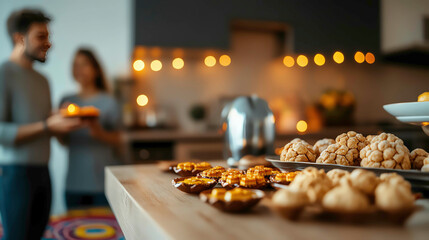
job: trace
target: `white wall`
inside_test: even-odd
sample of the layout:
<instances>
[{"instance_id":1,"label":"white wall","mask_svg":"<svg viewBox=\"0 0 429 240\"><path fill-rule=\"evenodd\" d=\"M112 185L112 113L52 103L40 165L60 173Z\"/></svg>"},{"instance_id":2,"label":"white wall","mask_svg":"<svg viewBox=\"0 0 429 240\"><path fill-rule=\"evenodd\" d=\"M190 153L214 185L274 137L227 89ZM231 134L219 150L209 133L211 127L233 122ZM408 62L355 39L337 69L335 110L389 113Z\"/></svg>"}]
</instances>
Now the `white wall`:
<instances>
[{"instance_id":1,"label":"white wall","mask_svg":"<svg viewBox=\"0 0 429 240\"><path fill-rule=\"evenodd\" d=\"M78 0L68 1L46 0L0 0L0 62L7 60L12 47L6 29L6 19L12 11L25 7L34 7L42 10L53 19L50 27L53 46L48 53L48 61L44 64L36 64L36 69L43 73L49 79L52 93L53 105L57 106L60 99L64 94L77 91L77 87L71 76L71 63L75 50L81 46L89 46L95 50L107 74L110 79L127 71L132 47L133 0ZM53 145L50 166L53 182L54 192L52 214L58 214L64 211L63 193L64 189L64 181L67 165L66 151L54 140Z\"/></svg>"},{"instance_id":2,"label":"white wall","mask_svg":"<svg viewBox=\"0 0 429 240\"><path fill-rule=\"evenodd\" d=\"M425 0L382 0L381 5L381 28L382 50L386 52L405 47L407 45L415 44L419 43L422 44L424 39L423 32L423 20L424 16L429 16L429 1Z\"/></svg>"}]
</instances>

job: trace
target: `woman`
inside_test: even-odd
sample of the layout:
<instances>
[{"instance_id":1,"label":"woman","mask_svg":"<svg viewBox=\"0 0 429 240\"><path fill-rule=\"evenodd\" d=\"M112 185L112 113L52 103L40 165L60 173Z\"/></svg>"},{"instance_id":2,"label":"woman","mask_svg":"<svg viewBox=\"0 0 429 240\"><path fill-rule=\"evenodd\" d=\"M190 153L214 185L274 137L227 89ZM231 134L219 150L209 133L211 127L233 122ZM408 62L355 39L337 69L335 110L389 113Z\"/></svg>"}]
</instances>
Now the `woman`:
<instances>
[{"instance_id":1,"label":"woman","mask_svg":"<svg viewBox=\"0 0 429 240\"><path fill-rule=\"evenodd\" d=\"M120 113L118 105L113 97L108 94L108 86L101 67L91 50L85 49L79 49L75 56L73 64L73 76L80 86L80 91L76 94L63 98L61 102L62 107L66 106L71 103L81 106L94 106L100 110L100 115L98 119L86 122L89 127L72 132L60 139L69 149L69 159L65 194L67 209L89 206L98 206L109 205L104 194L104 167L107 165L116 165L120 163L115 157L115 150L120 144Z\"/></svg>"}]
</instances>

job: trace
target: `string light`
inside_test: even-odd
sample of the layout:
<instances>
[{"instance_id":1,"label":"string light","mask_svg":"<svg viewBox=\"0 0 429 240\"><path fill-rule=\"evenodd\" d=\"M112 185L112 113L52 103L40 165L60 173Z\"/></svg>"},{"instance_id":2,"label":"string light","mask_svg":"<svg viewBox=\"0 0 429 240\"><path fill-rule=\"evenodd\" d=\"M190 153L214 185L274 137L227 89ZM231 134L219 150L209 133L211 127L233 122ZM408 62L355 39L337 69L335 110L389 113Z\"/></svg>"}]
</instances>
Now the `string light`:
<instances>
[{"instance_id":1,"label":"string light","mask_svg":"<svg viewBox=\"0 0 429 240\"><path fill-rule=\"evenodd\" d=\"M183 68L184 66L184 60L181 58L175 58L172 62L172 64L173 68L178 69L178 70Z\"/></svg>"},{"instance_id":2,"label":"string light","mask_svg":"<svg viewBox=\"0 0 429 240\"><path fill-rule=\"evenodd\" d=\"M314 61L316 65L321 66L325 64L325 57L321 54L316 54L314 58Z\"/></svg>"},{"instance_id":3,"label":"string light","mask_svg":"<svg viewBox=\"0 0 429 240\"><path fill-rule=\"evenodd\" d=\"M297 58L297 64L302 67L304 67L308 65L308 61L307 57L303 55L299 55Z\"/></svg>"},{"instance_id":4,"label":"string light","mask_svg":"<svg viewBox=\"0 0 429 240\"><path fill-rule=\"evenodd\" d=\"M161 61L157 60L155 60L151 62L151 69L156 72L161 70L162 69L162 65Z\"/></svg>"},{"instance_id":5,"label":"string light","mask_svg":"<svg viewBox=\"0 0 429 240\"><path fill-rule=\"evenodd\" d=\"M294 66L295 62L293 58L294 57L289 56L285 56L283 60L283 64L287 67L291 67Z\"/></svg>"},{"instance_id":6,"label":"string light","mask_svg":"<svg viewBox=\"0 0 429 240\"><path fill-rule=\"evenodd\" d=\"M145 65L143 61L141 60L136 60L135 62L134 60L133 67L135 71L142 71L144 69Z\"/></svg>"},{"instance_id":7,"label":"string light","mask_svg":"<svg viewBox=\"0 0 429 240\"><path fill-rule=\"evenodd\" d=\"M205 65L209 67L212 67L216 65L216 58L213 56L207 56L204 61Z\"/></svg>"},{"instance_id":8,"label":"string light","mask_svg":"<svg viewBox=\"0 0 429 240\"><path fill-rule=\"evenodd\" d=\"M365 61L365 57L363 53L359 51L357 51L354 56L355 61L358 63L363 63Z\"/></svg>"},{"instance_id":9,"label":"string light","mask_svg":"<svg viewBox=\"0 0 429 240\"><path fill-rule=\"evenodd\" d=\"M220 65L225 66L229 66L231 63L231 58L227 55L222 55L219 59L219 61Z\"/></svg>"},{"instance_id":10,"label":"string light","mask_svg":"<svg viewBox=\"0 0 429 240\"><path fill-rule=\"evenodd\" d=\"M340 64L344 62L344 57L343 53L342 53L338 51L336 51L333 55L333 59L336 63Z\"/></svg>"},{"instance_id":11,"label":"string light","mask_svg":"<svg viewBox=\"0 0 429 240\"><path fill-rule=\"evenodd\" d=\"M142 94L138 96L136 100L136 101L139 106L144 106L148 104L149 100L147 96L143 94Z\"/></svg>"}]
</instances>

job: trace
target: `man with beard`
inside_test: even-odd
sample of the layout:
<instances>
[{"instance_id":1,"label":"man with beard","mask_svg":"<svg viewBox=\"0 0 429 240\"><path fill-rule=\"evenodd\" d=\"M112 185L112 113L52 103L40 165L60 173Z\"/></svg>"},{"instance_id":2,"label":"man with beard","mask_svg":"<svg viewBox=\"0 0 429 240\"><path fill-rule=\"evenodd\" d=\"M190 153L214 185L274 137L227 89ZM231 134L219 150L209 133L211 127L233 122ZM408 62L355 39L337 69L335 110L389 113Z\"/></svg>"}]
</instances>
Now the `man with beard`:
<instances>
[{"instance_id":1,"label":"man with beard","mask_svg":"<svg viewBox=\"0 0 429 240\"><path fill-rule=\"evenodd\" d=\"M48 222L51 202L51 185L48 164L50 152L50 136L69 132L82 127L82 122L78 119L67 119L58 114L51 114L51 105L49 85L46 78L32 68L34 61L45 62L47 52L51 45L49 38L48 24L50 20L41 11L25 9L12 13L7 22L7 28L13 44L13 48L9 60L0 65L0 210L4 232L4 240L39 239L41 238Z\"/></svg>"}]
</instances>

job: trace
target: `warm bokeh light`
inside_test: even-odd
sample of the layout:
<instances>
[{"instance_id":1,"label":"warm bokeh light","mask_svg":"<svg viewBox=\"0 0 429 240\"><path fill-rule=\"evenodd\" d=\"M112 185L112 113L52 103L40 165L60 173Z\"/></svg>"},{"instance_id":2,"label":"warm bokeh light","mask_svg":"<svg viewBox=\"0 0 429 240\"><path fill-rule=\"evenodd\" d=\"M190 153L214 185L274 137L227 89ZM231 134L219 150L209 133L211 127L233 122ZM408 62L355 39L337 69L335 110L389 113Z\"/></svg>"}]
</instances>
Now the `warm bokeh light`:
<instances>
[{"instance_id":1,"label":"warm bokeh light","mask_svg":"<svg viewBox=\"0 0 429 240\"><path fill-rule=\"evenodd\" d=\"M355 61L358 63L363 63L365 61L365 57L363 53L359 51L357 51L354 56Z\"/></svg>"},{"instance_id":2,"label":"warm bokeh light","mask_svg":"<svg viewBox=\"0 0 429 240\"><path fill-rule=\"evenodd\" d=\"M367 63L372 64L375 62L375 58L374 54L373 54L370 52L369 52L365 55L365 59Z\"/></svg>"},{"instance_id":3,"label":"warm bokeh light","mask_svg":"<svg viewBox=\"0 0 429 240\"><path fill-rule=\"evenodd\" d=\"M136 60L135 62L134 60L133 67L135 71L142 71L144 69L145 65L143 61L141 60Z\"/></svg>"},{"instance_id":4,"label":"warm bokeh light","mask_svg":"<svg viewBox=\"0 0 429 240\"><path fill-rule=\"evenodd\" d=\"M205 65L209 67L212 67L216 65L216 58L213 56L207 56L204 61Z\"/></svg>"},{"instance_id":5,"label":"warm bokeh light","mask_svg":"<svg viewBox=\"0 0 429 240\"><path fill-rule=\"evenodd\" d=\"M308 59L307 57L303 55L299 55L297 58L297 64L302 67L304 67L308 65Z\"/></svg>"},{"instance_id":6,"label":"warm bokeh light","mask_svg":"<svg viewBox=\"0 0 429 240\"><path fill-rule=\"evenodd\" d=\"M184 66L184 60L181 58L175 58L172 62L172 64L173 68L178 69L182 69Z\"/></svg>"},{"instance_id":7,"label":"warm bokeh light","mask_svg":"<svg viewBox=\"0 0 429 240\"><path fill-rule=\"evenodd\" d=\"M325 57L321 54L316 54L314 58L314 61L316 65L321 66L325 64Z\"/></svg>"},{"instance_id":8,"label":"warm bokeh light","mask_svg":"<svg viewBox=\"0 0 429 240\"><path fill-rule=\"evenodd\" d=\"M160 71L162 69L162 65L161 61L157 60L155 60L151 62L151 69L154 71Z\"/></svg>"},{"instance_id":9,"label":"warm bokeh light","mask_svg":"<svg viewBox=\"0 0 429 240\"><path fill-rule=\"evenodd\" d=\"M136 102L137 100L137 104L140 106L144 106L148 104L149 100L147 96L143 94L142 94L138 96Z\"/></svg>"},{"instance_id":10,"label":"warm bokeh light","mask_svg":"<svg viewBox=\"0 0 429 240\"><path fill-rule=\"evenodd\" d=\"M229 66L231 63L231 58L227 55L222 55L219 59L219 61L220 65L225 66Z\"/></svg>"},{"instance_id":11,"label":"warm bokeh light","mask_svg":"<svg viewBox=\"0 0 429 240\"><path fill-rule=\"evenodd\" d=\"M333 54L333 59L336 63L340 64L344 62L344 57L343 53L342 53L338 51Z\"/></svg>"},{"instance_id":12,"label":"warm bokeh light","mask_svg":"<svg viewBox=\"0 0 429 240\"><path fill-rule=\"evenodd\" d=\"M306 122L304 120L300 120L296 125L296 129L300 132L301 132L301 133L306 131L308 126Z\"/></svg>"},{"instance_id":13,"label":"warm bokeh light","mask_svg":"<svg viewBox=\"0 0 429 240\"><path fill-rule=\"evenodd\" d=\"M77 106L73 104L69 104L67 108L68 113L73 114L73 113L77 113L78 112L78 108Z\"/></svg>"},{"instance_id":14,"label":"warm bokeh light","mask_svg":"<svg viewBox=\"0 0 429 240\"><path fill-rule=\"evenodd\" d=\"M283 64L287 67L291 67L294 66L295 62L293 57L289 56L285 56L283 60Z\"/></svg>"}]
</instances>

